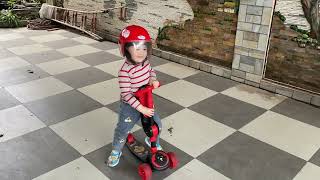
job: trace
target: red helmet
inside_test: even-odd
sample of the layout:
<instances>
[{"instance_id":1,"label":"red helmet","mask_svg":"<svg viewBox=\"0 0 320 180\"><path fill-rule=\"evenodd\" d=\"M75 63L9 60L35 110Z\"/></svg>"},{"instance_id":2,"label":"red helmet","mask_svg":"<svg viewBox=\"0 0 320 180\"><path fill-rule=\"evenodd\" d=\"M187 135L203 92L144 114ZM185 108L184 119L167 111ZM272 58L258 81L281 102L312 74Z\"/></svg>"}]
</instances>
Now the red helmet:
<instances>
[{"instance_id":1,"label":"red helmet","mask_svg":"<svg viewBox=\"0 0 320 180\"><path fill-rule=\"evenodd\" d=\"M121 54L124 55L124 47L126 43L133 42L150 42L151 44L151 39L149 34L146 29L140 26L136 25L132 25L128 26L121 31L119 38L119 43L121 50Z\"/></svg>"}]
</instances>

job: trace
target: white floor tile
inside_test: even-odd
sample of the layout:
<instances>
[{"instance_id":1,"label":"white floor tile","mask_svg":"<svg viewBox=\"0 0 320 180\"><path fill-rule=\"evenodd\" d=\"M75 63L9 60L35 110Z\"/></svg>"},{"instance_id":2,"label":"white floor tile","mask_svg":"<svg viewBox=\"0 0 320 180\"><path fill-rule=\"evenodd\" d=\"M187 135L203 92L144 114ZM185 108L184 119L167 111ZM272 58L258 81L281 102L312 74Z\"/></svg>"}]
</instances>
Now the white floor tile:
<instances>
[{"instance_id":1,"label":"white floor tile","mask_svg":"<svg viewBox=\"0 0 320 180\"><path fill-rule=\"evenodd\" d=\"M22 84L15 85L6 87L5 89L17 99L21 102L24 103L44 98L61 93L72 90L73 88L56 79L52 77L49 77L45 78L29 82Z\"/></svg>"},{"instance_id":2,"label":"white floor tile","mask_svg":"<svg viewBox=\"0 0 320 180\"><path fill-rule=\"evenodd\" d=\"M94 66L99 69L116 77L118 77L118 72L123 64L124 64L124 60L121 60L112 62L109 63L101 64L97 66Z\"/></svg>"},{"instance_id":3,"label":"white floor tile","mask_svg":"<svg viewBox=\"0 0 320 180\"><path fill-rule=\"evenodd\" d=\"M119 79L115 78L113 79L95 84L80 88L78 90L84 94L99 102L104 105L106 105L120 100L120 91L119 87L118 80Z\"/></svg>"},{"instance_id":4,"label":"white floor tile","mask_svg":"<svg viewBox=\"0 0 320 180\"><path fill-rule=\"evenodd\" d=\"M34 180L90 180L88 179L97 180L106 180L110 179L108 178L100 171L87 160L83 157L80 157L80 158L73 161L57 168L38 177L33 179Z\"/></svg>"},{"instance_id":5,"label":"white floor tile","mask_svg":"<svg viewBox=\"0 0 320 180\"><path fill-rule=\"evenodd\" d=\"M83 55L97 52L102 51L98 49L88 45L77 45L79 46L65 47L67 48L58 49L56 50L68 56L72 57L79 56Z\"/></svg>"},{"instance_id":6,"label":"white floor tile","mask_svg":"<svg viewBox=\"0 0 320 180\"><path fill-rule=\"evenodd\" d=\"M7 34L1 34L0 37L0 42L3 41L7 41L14 40L25 37L23 35L18 33L13 33L11 32Z\"/></svg>"},{"instance_id":7,"label":"white floor tile","mask_svg":"<svg viewBox=\"0 0 320 180\"><path fill-rule=\"evenodd\" d=\"M46 51L52 50L51 48L40 44L35 44L31 45L27 45L18 47L9 48L7 49L17 55L25 55L29 54L38 53Z\"/></svg>"},{"instance_id":8,"label":"white floor tile","mask_svg":"<svg viewBox=\"0 0 320 180\"><path fill-rule=\"evenodd\" d=\"M30 37L30 39L36 42L41 43L49 42L54 41L60 40L67 39L67 38L61 35L57 34L52 34L48 33L50 34L37 36Z\"/></svg>"},{"instance_id":9,"label":"white floor tile","mask_svg":"<svg viewBox=\"0 0 320 180\"><path fill-rule=\"evenodd\" d=\"M72 38L72 40L74 40L82 44L87 44L98 43L98 41L94 40L94 39L83 36L79 36L81 37Z\"/></svg>"},{"instance_id":10,"label":"white floor tile","mask_svg":"<svg viewBox=\"0 0 320 180\"><path fill-rule=\"evenodd\" d=\"M231 180L220 173L204 164L196 159L195 159L190 162L172 174L166 178L164 179L167 180L176 180L182 178L180 179L187 180L195 180L199 179L204 180Z\"/></svg>"},{"instance_id":11,"label":"white floor tile","mask_svg":"<svg viewBox=\"0 0 320 180\"><path fill-rule=\"evenodd\" d=\"M105 51L107 52L120 57L124 57L120 54L120 52L118 48L109 50Z\"/></svg>"},{"instance_id":12,"label":"white floor tile","mask_svg":"<svg viewBox=\"0 0 320 180\"><path fill-rule=\"evenodd\" d=\"M30 65L30 63L26 61L19 57L9 57L11 58L1 59L0 62L0 72L6 71L9 70L18 68L23 67Z\"/></svg>"},{"instance_id":13,"label":"white floor tile","mask_svg":"<svg viewBox=\"0 0 320 180\"><path fill-rule=\"evenodd\" d=\"M15 28L10 31L17 33L22 33L30 31L32 30L30 30L25 27L20 27L22 28Z\"/></svg>"},{"instance_id":14,"label":"white floor tile","mask_svg":"<svg viewBox=\"0 0 320 180\"><path fill-rule=\"evenodd\" d=\"M156 67L154 68L157 72L158 71L165 73L174 77L181 78L181 79L195 74L199 73L199 71L189 67L179 64L171 62L172 63L167 63Z\"/></svg>"},{"instance_id":15,"label":"white floor tile","mask_svg":"<svg viewBox=\"0 0 320 180\"><path fill-rule=\"evenodd\" d=\"M270 109L280 103L284 100L287 99L285 98L287 97L272 93L253 87L246 85L243 84L236 86L226 90L221 93L229 96L248 103L258 106L265 109Z\"/></svg>"},{"instance_id":16,"label":"white floor tile","mask_svg":"<svg viewBox=\"0 0 320 180\"><path fill-rule=\"evenodd\" d=\"M178 112L163 119L164 125L163 130L161 134L161 138L182 150L190 155L194 157L198 156L236 131L229 127L211 119L192 111L188 109L183 110ZM172 127L173 129L171 135L167 130Z\"/></svg>"},{"instance_id":17,"label":"white floor tile","mask_svg":"<svg viewBox=\"0 0 320 180\"><path fill-rule=\"evenodd\" d=\"M89 67L89 65L85 63L74 58L70 57L70 58L59 59L59 60L42 63L36 65L45 71L52 75L56 75L62 73L79 69L83 69L84 68Z\"/></svg>"},{"instance_id":18,"label":"white floor tile","mask_svg":"<svg viewBox=\"0 0 320 180\"><path fill-rule=\"evenodd\" d=\"M181 80L162 86L154 91L154 93L181 105L185 107L188 107L203 100L216 94L218 93L216 92L211 90L197 85L183 80Z\"/></svg>"},{"instance_id":19,"label":"white floor tile","mask_svg":"<svg viewBox=\"0 0 320 180\"><path fill-rule=\"evenodd\" d=\"M251 122L239 130L242 132L285 151L292 154L305 160L309 160L313 155L320 147L320 143L319 139L314 137L320 137L320 128L315 127L290 118L280 114L274 112L268 111Z\"/></svg>"},{"instance_id":20,"label":"white floor tile","mask_svg":"<svg viewBox=\"0 0 320 180\"><path fill-rule=\"evenodd\" d=\"M44 127L47 126L34 115L23 106L22 105L18 105L18 106L10 108L0 111L0 127L1 133L5 134L4 135L1 139L0 137L0 142L3 142L11 139L39 129Z\"/></svg>"},{"instance_id":21,"label":"white floor tile","mask_svg":"<svg viewBox=\"0 0 320 180\"><path fill-rule=\"evenodd\" d=\"M118 114L104 107L81 115L64 121L54 125L50 126L54 131L66 141L83 155L87 154L112 142L114 130L116 126L118 119ZM134 131L138 129L137 125L133 130Z\"/></svg>"},{"instance_id":22,"label":"white floor tile","mask_svg":"<svg viewBox=\"0 0 320 180\"><path fill-rule=\"evenodd\" d=\"M50 31L50 33L55 34L67 33L71 31L69 31L64 29L57 29L59 30Z\"/></svg>"},{"instance_id":23,"label":"white floor tile","mask_svg":"<svg viewBox=\"0 0 320 180\"><path fill-rule=\"evenodd\" d=\"M319 178L320 176L320 167L317 166L311 163L307 162L305 166L303 168L296 176L293 180L314 180Z\"/></svg>"}]
</instances>

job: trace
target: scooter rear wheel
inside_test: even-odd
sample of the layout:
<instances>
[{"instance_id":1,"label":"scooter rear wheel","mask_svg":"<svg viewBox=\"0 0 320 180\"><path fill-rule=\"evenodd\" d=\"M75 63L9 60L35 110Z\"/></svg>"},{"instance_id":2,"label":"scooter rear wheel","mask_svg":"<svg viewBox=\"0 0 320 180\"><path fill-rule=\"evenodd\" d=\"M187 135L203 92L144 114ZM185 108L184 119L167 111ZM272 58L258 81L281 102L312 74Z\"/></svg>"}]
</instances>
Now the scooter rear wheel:
<instances>
[{"instance_id":1,"label":"scooter rear wheel","mask_svg":"<svg viewBox=\"0 0 320 180\"><path fill-rule=\"evenodd\" d=\"M177 167L179 162L178 161L177 157L176 157L175 153L171 152L168 152L167 154L169 158L169 163L170 161L169 168L172 169L173 169Z\"/></svg>"},{"instance_id":2,"label":"scooter rear wheel","mask_svg":"<svg viewBox=\"0 0 320 180\"><path fill-rule=\"evenodd\" d=\"M142 163L144 164L140 164L138 168L138 172L142 180L151 180L152 175L152 171L150 165L146 163Z\"/></svg>"}]
</instances>

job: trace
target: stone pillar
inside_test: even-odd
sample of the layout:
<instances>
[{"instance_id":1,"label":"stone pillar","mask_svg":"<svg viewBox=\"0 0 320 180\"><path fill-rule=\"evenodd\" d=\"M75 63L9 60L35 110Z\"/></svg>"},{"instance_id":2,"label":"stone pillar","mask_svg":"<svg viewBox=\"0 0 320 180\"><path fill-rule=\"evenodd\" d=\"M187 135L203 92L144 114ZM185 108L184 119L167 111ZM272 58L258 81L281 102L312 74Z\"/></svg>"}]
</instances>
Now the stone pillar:
<instances>
[{"instance_id":1,"label":"stone pillar","mask_svg":"<svg viewBox=\"0 0 320 180\"><path fill-rule=\"evenodd\" d=\"M239 9L238 22L236 36L234 57L232 67L232 73L231 78L237 81L244 82L251 85L258 86L262 78L264 66L266 62L266 55L269 35L271 27L271 23L274 7L275 0L240 0L240 5Z\"/></svg>"}]
</instances>

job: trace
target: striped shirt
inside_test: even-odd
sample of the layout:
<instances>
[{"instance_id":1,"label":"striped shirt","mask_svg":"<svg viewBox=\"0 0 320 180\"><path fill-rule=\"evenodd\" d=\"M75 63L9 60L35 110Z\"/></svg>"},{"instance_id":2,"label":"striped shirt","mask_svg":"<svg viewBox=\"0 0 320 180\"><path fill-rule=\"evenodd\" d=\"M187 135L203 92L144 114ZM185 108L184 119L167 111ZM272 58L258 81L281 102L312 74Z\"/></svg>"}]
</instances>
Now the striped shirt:
<instances>
[{"instance_id":1,"label":"striped shirt","mask_svg":"<svg viewBox=\"0 0 320 180\"><path fill-rule=\"evenodd\" d=\"M134 94L140 87L144 85L149 84L150 80L156 80L156 76L155 72L152 68L149 61L147 60L143 63L139 63L141 64L134 65L126 61L124 63L120 69L118 73L118 78L121 94L121 99L136 109L140 104L139 100L134 96Z\"/></svg>"}]
</instances>

